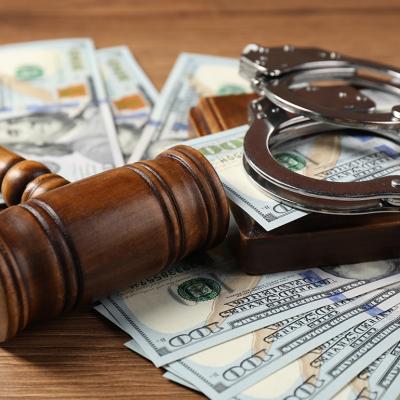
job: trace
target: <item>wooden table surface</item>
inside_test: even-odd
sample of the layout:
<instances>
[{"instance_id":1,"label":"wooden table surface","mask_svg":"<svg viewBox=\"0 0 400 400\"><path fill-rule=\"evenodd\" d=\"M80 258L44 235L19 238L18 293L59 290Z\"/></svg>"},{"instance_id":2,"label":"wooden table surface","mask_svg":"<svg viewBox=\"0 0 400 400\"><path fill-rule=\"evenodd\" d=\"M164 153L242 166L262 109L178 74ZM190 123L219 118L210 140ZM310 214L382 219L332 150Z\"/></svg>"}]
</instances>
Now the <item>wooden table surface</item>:
<instances>
[{"instance_id":1,"label":"wooden table surface","mask_svg":"<svg viewBox=\"0 0 400 400\"><path fill-rule=\"evenodd\" d=\"M398 0L324 0L273 1L199 0L148 0L144 1L100 0L66 0L62 1L40 0L0 0L0 43L7 43L40 39L89 36L94 39L98 47L127 44L159 89L178 54L183 51L238 57L243 46L250 42L272 45L292 44L324 47L357 56L370 58L400 66L400 4ZM110 324L105 322L89 309L83 309L58 320L32 327L0 349L0 399L120 399L146 398L151 399L190 399L201 398L196 393L169 382L162 377L162 372L122 346L128 337Z\"/></svg>"}]
</instances>

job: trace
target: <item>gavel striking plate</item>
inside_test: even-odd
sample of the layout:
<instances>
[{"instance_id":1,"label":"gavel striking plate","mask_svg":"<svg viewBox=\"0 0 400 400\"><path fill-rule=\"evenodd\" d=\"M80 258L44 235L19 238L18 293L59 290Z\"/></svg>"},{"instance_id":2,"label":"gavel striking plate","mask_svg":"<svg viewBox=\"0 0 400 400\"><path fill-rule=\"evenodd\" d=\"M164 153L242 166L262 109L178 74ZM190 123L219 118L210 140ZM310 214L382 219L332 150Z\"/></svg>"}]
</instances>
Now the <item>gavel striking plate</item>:
<instances>
[{"instance_id":1,"label":"gavel striking plate","mask_svg":"<svg viewBox=\"0 0 400 400\"><path fill-rule=\"evenodd\" d=\"M250 80L255 91L264 97L251 103L253 122L245 137L243 162L246 170L252 179L271 196L293 207L307 211L326 213L353 214L400 211L400 176L383 177L363 182L331 182L300 175L280 165L273 156L272 151L273 147L286 141L332 130L343 129L356 129L382 136L396 143L400 143L400 70L393 67L358 59L343 56L337 53L320 49L285 46L281 48L267 48L252 44L244 49L240 65L242 75ZM363 89L377 90L397 97L398 102L390 111L380 111L372 100L362 93Z\"/></svg>"}]
</instances>

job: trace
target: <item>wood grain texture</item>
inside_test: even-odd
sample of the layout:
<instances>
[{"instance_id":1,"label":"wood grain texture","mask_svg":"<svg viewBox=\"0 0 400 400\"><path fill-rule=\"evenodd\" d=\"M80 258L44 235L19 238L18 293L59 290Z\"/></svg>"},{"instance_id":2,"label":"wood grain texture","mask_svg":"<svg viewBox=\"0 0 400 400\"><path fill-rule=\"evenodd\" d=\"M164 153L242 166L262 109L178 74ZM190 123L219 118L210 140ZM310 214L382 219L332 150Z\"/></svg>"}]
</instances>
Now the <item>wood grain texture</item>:
<instances>
[{"instance_id":1,"label":"wood grain texture","mask_svg":"<svg viewBox=\"0 0 400 400\"><path fill-rule=\"evenodd\" d=\"M160 398L191 399L200 398L195 393L168 382L162 376L162 371L156 368L148 361L133 353L122 345L130 338L113 325L100 319L96 313L87 309L82 309L57 320L48 322L32 328L18 337L0 351L0 374L1 380L0 399L105 399Z\"/></svg>"},{"instance_id":2,"label":"wood grain texture","mask_svg":"<svg viewBox=\"0 0 400 400\"><path fill-rule=\"evenodd\" d=\"M254 42L272 46L288 43L326 47L356 56L375 59L400 66L400 54L398 50L400 3L396 0L326 0L257 1L223 0L176 0L172 3L164 0L133 1L127 0L56 1L44 0L28 1L2 0L0 4L0 43L52 38L92 36L98 46L128 45L159 89L180 51L187 51L237 57L245 43ZM83 310L59 320L33 327L0 350L0 399L194 399L201 396L163 380L160 371L122 346L128 337L87 310Z\"/></svg>"}]
</instances>

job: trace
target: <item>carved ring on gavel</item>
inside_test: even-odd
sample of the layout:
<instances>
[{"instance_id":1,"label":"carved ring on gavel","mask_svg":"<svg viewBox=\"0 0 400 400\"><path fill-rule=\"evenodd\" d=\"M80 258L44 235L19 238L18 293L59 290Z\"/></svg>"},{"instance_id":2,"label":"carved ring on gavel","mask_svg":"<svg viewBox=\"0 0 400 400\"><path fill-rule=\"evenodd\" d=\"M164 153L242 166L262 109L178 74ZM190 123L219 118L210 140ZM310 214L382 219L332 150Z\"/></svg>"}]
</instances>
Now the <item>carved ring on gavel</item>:
<instances>
[{"instance_id":1,"label":"carved ring on gavel","mask_svg":"<svg viewBox=\"0 0 400 400\"><path fill-rule=\"evenodd\" d=\"M154 274L196 250L212 247L226 236L229 218L228 203L221 183L213 167L197 150L181 145L165 151L152 161L143 161L121 167L72 183L51 172L42 164L26 160L3 148L0 149L0 178L3 197L10 207L0 213L0 342L9 339L31 322L55 317L81 303L86 303Z\"/></svg>"}]
</instances>

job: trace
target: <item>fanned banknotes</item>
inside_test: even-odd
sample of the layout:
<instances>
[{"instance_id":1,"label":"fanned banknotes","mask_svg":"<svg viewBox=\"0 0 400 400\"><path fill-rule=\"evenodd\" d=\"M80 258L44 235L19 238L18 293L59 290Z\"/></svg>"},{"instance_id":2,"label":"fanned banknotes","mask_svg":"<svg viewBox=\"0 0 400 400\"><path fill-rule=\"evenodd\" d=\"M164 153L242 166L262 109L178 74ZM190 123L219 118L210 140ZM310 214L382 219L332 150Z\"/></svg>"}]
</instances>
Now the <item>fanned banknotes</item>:
<instances>
[{"instance_id":1,"label":"fanned banknotes","mask_svg":"<svg viewBox=\"0 0 400 400\"><path fill-rule=\"evenodd\" d=\"M377 375L375 372L382 362L388 356L390 352L394 350L396 346L390 349L374 360L366 367L343 388L332 398L335 400L346 400L369 399L377 399L378 397L376 389L377 381Z\"/></svg>"},{"instance_id":2,"label":"fanned banknotes","mask_svg":"<svg viewBox=\"0 0 400 400\"><path fill-rule=\"evenodd\" d=\"M397 342L396 344L380 356L374 360L335 396L333 400L356 400L360 399L381 400L395 400L399 398L400 372L400 342Z\"/></svg>"},{"instance_id":3,"label":"fanned banknotes","mask_svg":"<svg viewBox=\"0 0 400 400\"><path fill-rule=\"evenodd\" d=\"M333 308L325 307L307 314L306 325L299 323L305 315L282 322L266 328L267 336L257 338L254 331L254 337L247 341L253 347L261 344L263 348L255 352L253 356L244 359L226 371L226 379L231 380L240 380L245 374L263 366L268 359L273 341L280 341L278 349L293 349L294 342L313 349L282 368L268 368L267 378L262 379L238 395L226 397L241 400L315 399L322 398L330 399L336 393L334 400L378 399L383 398L396 399L398 392L396 385L399 379L400 353L396 333L400 325L400 311L397 305L399 290L388 289L353 301L340 302L338 312L329 313ZM206 380L194 369L189 373L180 367L189 361L184 359L166 366L167 370L164 376L168 379L194 390L201 391L212 398L225 398L218 394L226 386L219 384L213 386L214 394L210 396L210 391L204 390ZM191 357L208 364L208 377L215 377L224 360L233 359L246 341L246 336L233 341L231 346L225 349L225 354L221 354L213 348ZM124 345L143 356L148 357L137 343L133 339ZM330 325L331 321L335 321L330 330L320 328ZM310 334L319 340L305 340ZM295 332L303 327L303 332ZM317 342L323 343L314 348ZM397 344L387 350L393 343ZM339 311L341 306L345 312ZM357 309L363 311L355 313Z\"/></svg>"},{"instance_id":4,"label":"fanned banknotes","mask_svg":"<svg viewBox=\"0 0 400 400\"><path fill-rule=\"evenodd\" d=\"M49 166L52 171L56 172L70 180L76 180L110 168L123 162L116 137L116 133L100 75L97 67L95 51L92 41L88 39L61 39L0 46L0 143L27 158L38 160Z\"/></svg>"},{"instance_id":5,"label":"fanned banknotes","mask_svg":"<svg viewBox=\"0 0 400 400\"><path fill-rule=\"evenodd\" d=\"M134 150L144 128L150 116L151 111L158 97L158 93L155 88L134 57L126 46L119 46L115 47L107 48L97 50L97 58L105 85L110 105L113 113L116 126L119 144L125 160L126 161Z\"/></svg>"},{"instance_id":6,"label":"fanned banknotes","mask_svg":"<svg viewBox=\"0 0 400 400\"><path fill-rule=\"evenodd\" d=\"M173 363L168 366L170 371L190 382L211 398L220 400L228 399L261 381L318 346L335 337L340 333L366 320L372 316L380 315L400 302L399 290L382 290L352 300L339 301L330 305L322 307L298 317L292 317L276 324L273 324L249 334L209 349Z\"/></svg>"},{"instance_id":7,"label":"fanned banknotes","mask_svg":"<svg viewBox=\"0 0 400 400\"><path fill-rule=\"evenodd\" d=\"M125 331L129 332L157 366L164 365L282 320L335 302L339 299L350 298L395 282L400 278L398 261L391 261L338 267L330 270L314 269L258 276L250 276L238 271L234 261L221 254L209 253L201 256L197 255L174 266L166 271L136 284L101 301L118 321ZM362 279L364 274L370 274L369 279Z\"/></svg>"},{"instance_id":8,"label":"fanned banknotes","mask_svg":"<svg viewBox=\"0 0 400 400\"><path fill-rule=\"evenodd\" d=\"M190 389L197 391L200 391L194 385L180 377L169 371L166 371L163 375L163 377L171 381L179 384ZM133 341L130 341L125 344L127 347L136 352L136 350L133 350L131 346L132 342Z\"/></svg>"},{"instance_id":9,"label":"fanned banknotes","mask_svg":"<svg viewBox=\"0 0 400 400\"><path fill-rule=\"evenodd\" d=\"M291 364L253 386L237 397L238 400L285 399L301 398L306 400L319 399L331 399L336 393L374 360L380 356L397 341L396 332L399 326L400 311L397 306L380 314L372 315L367 319L342 332L328 341L309 352Z\"/></svg>"},{"instance_id":10,"label":"fanned banknotes","mask_svg":"<svg viewBox=\"0 0 400 400\"><path fill-rule=\"evenodd\" d=\"M369 388L363 388L364 390L357 394L359 398L370 396L370 398L380 400L395 400L399 398L400 374L400 342L397 342L394 346L377 359L374 363L369 365ZM370 369L372 365L374 368Z\"/></svg>"},{"instance_id":11,"label":"fanned banknotes","mask_svg":"<svg viewBox=\"0 0 400 400\"><path fill-rule=\"evenodd\" d=\"M131 162L154 157L163 150L183 140L188 139L188 114L191 107L196 105L201 96L223 95L250 92L250 85L246 80L239 76L238 67L238 60L229 58L186 53L182 53L178 58L161 92L160 96L152 113L150 121L144 130L129 160Z\"/></svg>"}]
</instances>

